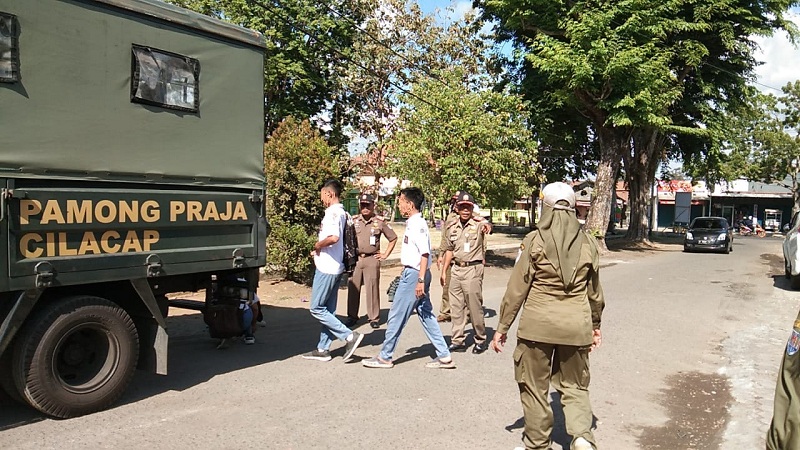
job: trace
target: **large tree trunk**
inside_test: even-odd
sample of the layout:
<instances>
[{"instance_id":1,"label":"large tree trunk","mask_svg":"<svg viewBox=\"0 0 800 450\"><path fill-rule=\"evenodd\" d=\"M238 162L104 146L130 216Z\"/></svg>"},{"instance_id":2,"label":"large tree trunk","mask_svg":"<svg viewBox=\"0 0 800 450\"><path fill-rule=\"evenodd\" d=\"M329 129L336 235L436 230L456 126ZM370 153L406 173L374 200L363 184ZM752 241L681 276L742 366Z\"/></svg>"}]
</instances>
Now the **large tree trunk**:
<instances>
[{"instance_id":1,"label":"large tree trunk","mask_svg":"<svg viewBox=\"0 0 800 450\"><path fill-rule=\"evenodd\" d=\"M630 222L626 238L635 242L649 242L648 229L648 200L650 188L655 179L655 173L661 159L665 138L663 134L652 128L637 131L633 135L631 151L625 153L623 160L626 170L626 176L630 193L629 199Z\"/></svg>"},{"instance_id":2,"label":"large tree trunk","mask_svg":"<svg viewBox=\"0 0 800 450\"><path fill-rule=\"evenodd\" d=\"M605 242L605 232L607 228L611 212L612 191L615 187L615 178L620 165L621 154L630 147L630 141L627 130L597 127L598 136L600 145L600 159L598 163L595 184L593 192L595 196L585 224L585 229L598 238L598 243L603 251L607 250Z\"/></svg>"}]
</instances>

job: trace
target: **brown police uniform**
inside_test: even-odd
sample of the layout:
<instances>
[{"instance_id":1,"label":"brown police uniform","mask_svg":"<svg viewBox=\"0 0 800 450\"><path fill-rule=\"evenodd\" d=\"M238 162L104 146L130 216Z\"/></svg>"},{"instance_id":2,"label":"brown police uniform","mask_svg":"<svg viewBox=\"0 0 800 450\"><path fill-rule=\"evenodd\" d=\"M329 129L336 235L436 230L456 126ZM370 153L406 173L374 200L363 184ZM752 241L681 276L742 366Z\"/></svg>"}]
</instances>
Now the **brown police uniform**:
<instances>
[{"instance_id":1,"label":"brown police uniform","mask_svg":"<svg viewBox=\"0 0 800 450\"><path fill-rule=\"evenodd\" d=\"M766 446L767 450L800 450L800 312L798 314L785 349L778 377L775 393L773 418L767 434Z\"/></svg>"},{"instance_id":2,"label":"brown police uniform","mask_svg":"<svg viewBox=\"0 0 800 450\"><path fill-rule=\"evenodd\" d=\"M451 269L452 265L448 265L448 267L444 267L446 280L442 290L442 298L439 313L440 321L451 320L451 310L449 296L449 287L451 276ZM458 215L453 211L451 211L446 218L444 224L443 223L439 250L439 254L443 256L447 250L448 242L446 231L454 222L459 220Z\"/></svg>"},{"instance_id":3,"label":"brown police uniform","mask_svg":"<svg viewBox=\"0 0 800 450\"><path fill-rule=\"evenodd\" d=\"M360 297L362 284L366 289L366 298L368 318L370 322L378 322L380 310L380 273L381 261L375 257L380 253L380 241L383 234L389 242L397 240L397 235L383 218L375 215L367 220L360 214L353 218L354 225L358 243L359 257L354 271L348 282L348 317L358 320L359 315Z\"/></svg>"},{"instance_id":4,"label":"brown police uniform","mask_svg":"<svg viewBox=\"0 0 800 450\"><path fill-rule=\"evenodd\" d=\"M536 230L528 234L523 241L517 261L514 267L500 308L497 332L506 334L521 308L522 312L517 333L518 343L514 351L515 376L518 383L525 421L523 440L527 449L549 449L553 420L548 393L551 382L560 393L567 432L574 438L583 437L596 448L596 443L591 431L592 417L588 388L590 379L588 354L593 340L593 330L600 328L604 299L597 269L599 256L596 244L591 236L581 233L578 238L583 240L572 289L566 289L552 263L545 257L542 239Z\"/></svg>"},{"instance_id":5,"label":"brown police uniform","mask_svg":"<svg viewBox=\"0 0 800 450\"><path fill-rule=\"evenodd\" d=\"M452 252L452 261L451 278L449 282L449 296L451 309L452 329L451 343L457 345L464 344L468 310L472 322L475 344L482 344L486 339L486 335L483 310L482 287L485 253L485 237L482 218L473 218L464 223L457 215L455 220L449 223L443 234L447 239L446 251Z\"/></svg>"}]
</instances>

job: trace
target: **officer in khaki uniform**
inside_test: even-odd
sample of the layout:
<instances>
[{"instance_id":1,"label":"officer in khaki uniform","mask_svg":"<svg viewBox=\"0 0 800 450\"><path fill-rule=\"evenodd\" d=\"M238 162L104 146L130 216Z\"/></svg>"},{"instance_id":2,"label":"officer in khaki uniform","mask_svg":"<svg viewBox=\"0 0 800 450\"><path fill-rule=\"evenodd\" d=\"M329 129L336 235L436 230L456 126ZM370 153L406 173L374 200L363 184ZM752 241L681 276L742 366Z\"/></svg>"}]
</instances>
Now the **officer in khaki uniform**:
<instances>
[{"instance_id":1,"label":"officer in khaki uniform","mask_svg":"<svg viewBox=\"0 0 800 450\"><path fill-rule=\"evenodd\" d=\"M575 212L575 195L571 187L564 183L551 183L542 190L544 204L537 229L525 236L500 307L498 326L491 345L499 353L506 342L508 331L520 310L522 311L517 334L518 342L513 354L516 380L518 384L525 422L523 439L526 449L549 449L554 418L547 393L551 384L561 395L567 433L573 436L571 450L588 450L597 448L591 428L593 416L589 399L589 352L600 346L602 339L600 328L604 299L599 279L599 252L594 238L581 231Z\"/></svg>"},{"instance_id":2,"label":"officer in khaki uniform","mask_svg":"<svg viewBox=\"0 0 800 450\"><path fill-rule=\"evenodd\" d=\"M451 277L451 270L452 264L444 266L444 256L447 250L448 240L444 231L455 222L459 220L458 215L455 210L455 205L457 198L464 195L466 191L458 191L451 199L450 206L450 210L443 224L438 256L436 262L438 267L445 275L445 280L442 291L442 298L438 316L437 317L437 322L447 322L451 321L451 310L449 296L449 285ZM489 222L485 222L482 229L483 233L491 233L492 227Z\"/></svg>"},{"instance_id":3,"label":"officer in khaki uniform","mask_svg":"<svg viewBox=\"0 0 800 450\"><path fill-rule=\"evenodd\" d=\"M800 353L800 316L799 312L785 349L778 377L775 393L773 418L767 434L766 445L767 450L800 450Z\"/></svg>"},{"instance_id":4,"label":"officer in khaki uniform","mask_svg":"<svg viewBox=\"0 0 800 450\"><path fill-rule=\"evenodd\" d=\"M380 273L381 261L386 259L392 253L397 241L397 235L383 218L375 215L374 211L375 205L373 196L369 194L361 194L359 200L361 213L353 218L359 253L359 257L354 271L348 282L348 320L344 323L349 327L356 325L359 317L360 297L362 285L366 287L366 298L368 318L371 328L379 328L380 298ZM385 252L380 252L380 242L382 234L389 242Z\"/></svg>"},{"instance_id":5,"label":"officer in khaki uniform","mask_svg":"<svg viewBox=\"0 0 800 450\"><path fill-rule=\"evenodd\" d=\"M485 254L485 242L483 229L483 219L473 217L474 199L467 193L463 193L457 200L455 205L458 216L455 220L448 223L443 235L446 239L446 250L444 262L446 267L453 261L449 289L452 323L451 352L466 351L465 332L467 317L467 310L472 318L475 345L472 352L478 354L485 352L487 347L483 308L482 288ZM440 280L443 286L446 281L446 274L442 272Z\"/></svg>"}]
</instances>

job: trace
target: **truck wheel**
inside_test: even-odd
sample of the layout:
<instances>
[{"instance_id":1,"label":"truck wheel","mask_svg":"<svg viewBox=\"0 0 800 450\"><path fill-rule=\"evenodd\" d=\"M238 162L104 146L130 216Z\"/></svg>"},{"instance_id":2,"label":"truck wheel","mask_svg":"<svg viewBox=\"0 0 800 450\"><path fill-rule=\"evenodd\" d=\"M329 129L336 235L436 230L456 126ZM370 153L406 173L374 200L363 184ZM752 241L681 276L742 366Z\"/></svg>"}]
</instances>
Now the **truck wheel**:
<instances>
[{"instance_id":1,"label":"truck wheel","mask_svg":"<svg viewBox=\"0 0 800 450\"><path fill-rule=\"evenodd\" d=\"M31 406L46 414L61 418L75 417L107 408L122 395L133 375L138 357L139 347L138 336L135 326L129 315L117 305L102 298L90 296L77 296L55 300L37 313L23 329L17 339L12 360L12 376L17 389Z\"/></svg>"}]
</instances>

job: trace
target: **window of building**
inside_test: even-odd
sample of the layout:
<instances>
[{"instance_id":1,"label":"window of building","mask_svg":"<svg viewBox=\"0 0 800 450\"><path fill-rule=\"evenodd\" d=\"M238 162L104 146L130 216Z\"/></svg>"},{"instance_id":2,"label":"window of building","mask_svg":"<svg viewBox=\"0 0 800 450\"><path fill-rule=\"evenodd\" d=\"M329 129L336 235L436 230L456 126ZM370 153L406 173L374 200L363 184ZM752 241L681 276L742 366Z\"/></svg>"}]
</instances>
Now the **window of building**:
<instances>
[{"instance_id":1,"label":"window of building","mask_svg":"<svg viewBox=\"0 0 800 450\"><path fill-rule=\"evenodd\" d=\"M186 111L197 112L199 108L199 61L195 59L173 53L142 46L134 45L132 49L132 66L131 101L160 106L166 108Z\"/></svg>"},{"instance_id":2,"label":"window of building","mask_svg":"<svg viewBox=\"0 0 800 450\"><path fill-rule=\"evenodd\" d=\"M0 82L17 82L20 78L19 61L18 24L16 16L0 12Z\"/></svg>"}]
</instances>

